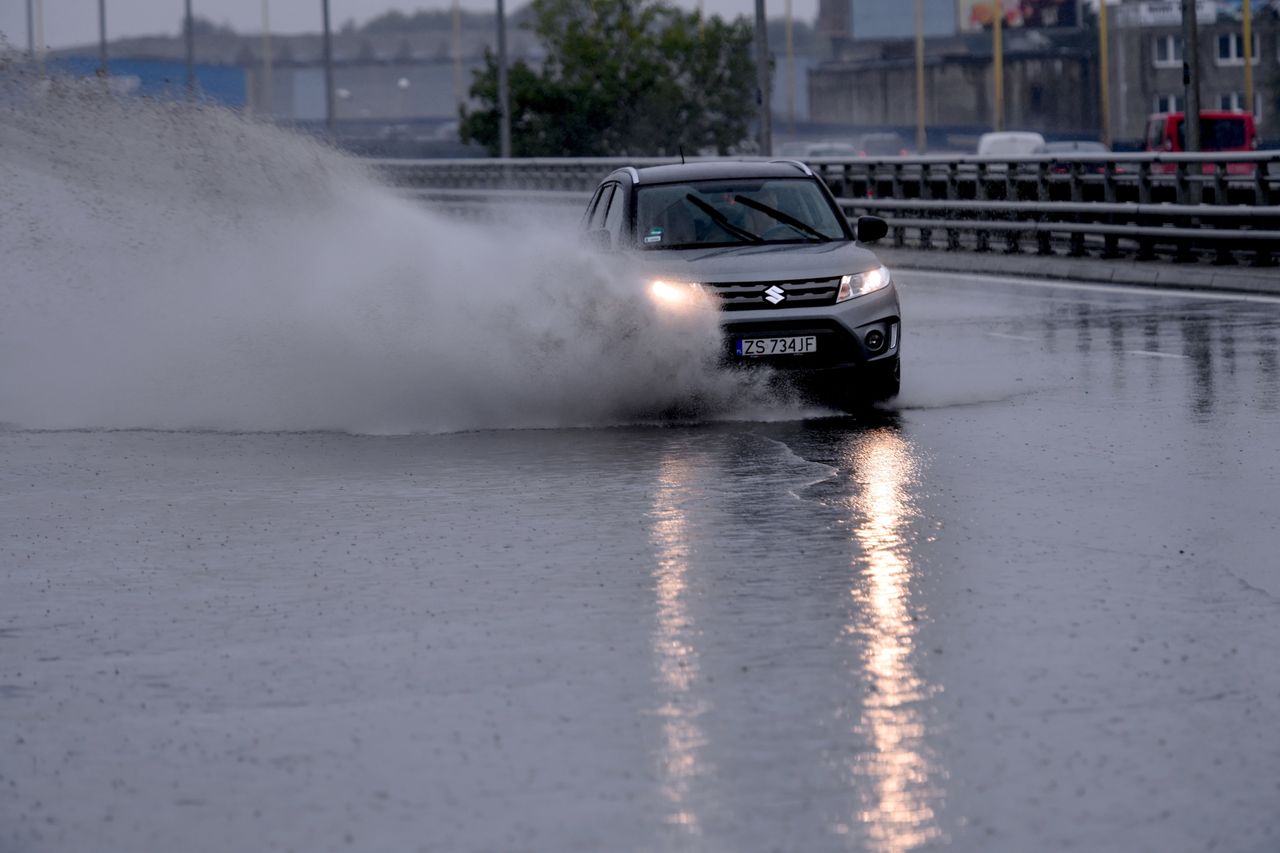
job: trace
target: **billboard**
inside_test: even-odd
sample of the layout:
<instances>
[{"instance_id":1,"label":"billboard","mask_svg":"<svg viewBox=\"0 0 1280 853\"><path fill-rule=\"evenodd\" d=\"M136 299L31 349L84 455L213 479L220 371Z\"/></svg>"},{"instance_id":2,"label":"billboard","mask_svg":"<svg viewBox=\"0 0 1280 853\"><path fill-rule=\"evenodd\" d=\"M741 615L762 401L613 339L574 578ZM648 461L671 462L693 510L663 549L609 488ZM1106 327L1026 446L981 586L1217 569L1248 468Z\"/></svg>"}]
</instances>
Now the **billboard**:
<instances>
[{"instance_id":1,"label":"billboard","mask_svg":"<svg viewBox=\"0 0 1280 853\"><path fill-rule=\"evenodd\" d=\"M959 30L969 32L992 29L998 8L1003 7L1003 26L1010 28L1075 27L1080 25L1079 0L958 0L957 5Z\"/></svg>"}]
</instances>

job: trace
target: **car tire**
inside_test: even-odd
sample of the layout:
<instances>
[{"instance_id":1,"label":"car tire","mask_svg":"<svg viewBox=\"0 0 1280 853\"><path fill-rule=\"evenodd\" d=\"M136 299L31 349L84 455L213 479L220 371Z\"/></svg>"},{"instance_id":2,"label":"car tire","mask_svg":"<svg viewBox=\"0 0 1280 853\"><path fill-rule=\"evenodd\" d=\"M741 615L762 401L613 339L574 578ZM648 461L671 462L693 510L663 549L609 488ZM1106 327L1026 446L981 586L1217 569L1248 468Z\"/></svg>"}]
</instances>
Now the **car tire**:
<instances>
[{"instance_id":1,"label":"car tire","mask_svg":"<svg viewBox=\"0 0 1280 853\"><path fill-rule=\"evenodd\" d=\"M835 376L828 379L818 391L817 396L820 403L851 413L866 410L875 404L890 400L899 394L901 382L899 356L874 362L859 367L841 371Z\"/></svg>"}]
</instances>

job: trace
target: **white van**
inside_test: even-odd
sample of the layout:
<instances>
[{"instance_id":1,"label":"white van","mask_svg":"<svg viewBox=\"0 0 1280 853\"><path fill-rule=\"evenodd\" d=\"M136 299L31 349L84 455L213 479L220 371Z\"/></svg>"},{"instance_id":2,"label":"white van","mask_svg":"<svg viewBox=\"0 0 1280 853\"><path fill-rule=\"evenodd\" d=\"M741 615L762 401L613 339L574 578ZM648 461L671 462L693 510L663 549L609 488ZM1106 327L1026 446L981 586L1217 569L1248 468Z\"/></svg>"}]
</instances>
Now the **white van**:
<instances>
[{"instance_id":1,"label":"white van","mask_svg":"<svg viewBox=\"0 0 1280 853\"><path fill-rule=\"evenodd\" d=\"M1041 147L1045 145L1045 139L1040 133L1016 131L996 132L983 134L979 139L976 153L980 156L1020 156L1036 154Z\"/></svg>"}]
</instances>

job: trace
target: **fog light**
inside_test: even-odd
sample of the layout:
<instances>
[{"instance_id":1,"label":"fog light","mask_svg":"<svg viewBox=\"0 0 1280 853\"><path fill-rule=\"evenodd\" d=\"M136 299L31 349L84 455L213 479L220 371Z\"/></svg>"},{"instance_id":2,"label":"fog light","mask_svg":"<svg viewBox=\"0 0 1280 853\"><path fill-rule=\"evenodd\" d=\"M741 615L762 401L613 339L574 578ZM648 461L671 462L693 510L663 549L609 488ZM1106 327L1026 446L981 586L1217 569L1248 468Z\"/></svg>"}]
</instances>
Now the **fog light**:
<instances>
[{"instance_id":1,"label":"fog light","mask_svg":"<svg viewBox=\"0 0 1280 853\"><path fill-rule=\"evenodd\" d=\"M873 353L877 353L884 349L886 342L886 337L884 333L877 329L871 329L864 337L864 345Z\"/></svg>"}]
</instances>

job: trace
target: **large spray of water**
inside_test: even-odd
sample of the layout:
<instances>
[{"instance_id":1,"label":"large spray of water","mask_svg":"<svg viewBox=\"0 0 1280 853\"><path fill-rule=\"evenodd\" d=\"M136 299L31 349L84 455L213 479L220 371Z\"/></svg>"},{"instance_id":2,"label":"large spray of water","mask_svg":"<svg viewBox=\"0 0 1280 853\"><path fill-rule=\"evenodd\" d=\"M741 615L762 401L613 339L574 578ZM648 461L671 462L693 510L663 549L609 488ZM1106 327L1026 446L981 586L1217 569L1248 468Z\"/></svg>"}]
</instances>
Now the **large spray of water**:
<instances>
[{"instance_id":1,"label":"large spray of water","mask_svg":"<svg viewBox=\"0 0 1280 853\"><path fill-rule=\"evenodd\" d=\"M91 81L54 80L36 85L0 68L0 252L0 422L26 428L134 428L394 432L611 423L695 401L723 412L753 393L744 379L716 370L717 329L714 315L663 316L649 304L634 278L613 269L562 230L549 230L530 215L495 224L467 223L425 211L368 178L359 163L306 139L217 108L113 97Z\"/></svg>"}]
</instances>

